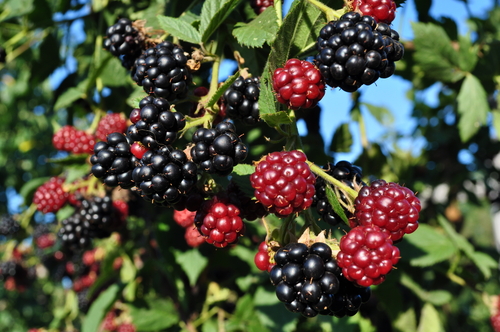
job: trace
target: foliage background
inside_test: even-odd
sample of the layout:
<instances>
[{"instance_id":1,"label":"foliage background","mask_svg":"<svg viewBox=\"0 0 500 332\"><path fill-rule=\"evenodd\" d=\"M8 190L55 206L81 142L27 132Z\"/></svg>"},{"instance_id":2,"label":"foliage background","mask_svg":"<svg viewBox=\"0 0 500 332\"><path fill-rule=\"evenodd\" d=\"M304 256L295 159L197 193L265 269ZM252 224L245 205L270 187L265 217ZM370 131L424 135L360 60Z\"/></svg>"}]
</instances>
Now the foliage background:
<instances>
[{"instance_id":1,"label":"foliage background","mask_svg":"<svg viewBox=\"0 0 500 332\"><path fill-rule=\"evenodd\" d=\"M236 248L218 251L207 245L192 250L183 242L182 229L172 222L172 210L159 210L139 202L128 222L130 238L120 247L110 239L97 244L106 250L109 265L113 257L122 256L126 262L120 272L102 273L101 282L118 281L101 295L87 314L78 311L74 291L47 278L38 278L30 289L22 294L0 289L0 330L25 331L30 327L49 327L65 330L73 326L85 332L95 331L106 310L117 298L124 302L140 331L216 330L237 331L335 331L491 331L489 303L492 295L500 293L493 225L500 198L499 111L497 99L500 69L500 9L496 0L491 12L469 17L470 34L460 36L453 18L430 16L431 0L415 1L419 21L412 24L414 39L405 41L405 58L397 66L397 75L412 85L406 96L413 106L412 119L416 125L412 136L426 142L417 148L403 148L398 144L401 136L390 123L398 107L383 108L363 97L365 90L352 94L348 120L337 128L330 143L319 134L320 117L317 112L297 112L305 121L309 134L302 138L307 156L319 165L333 160L338 153L361 148L359 158L350 161L362 167L366 180L379 178L404 184L418 192L424 206L419 230L401 244L402 259L397 269L382 286L374 288L373 300L363 307L361 314L349 319L322 317L308 320L289 313L276 298L265 274L258 272L253 263L253 256L266 233L259 223L248 224L248 234ZM89 128L94 110L130 113L135 98L143 95L117 61L101 48L104 30L120 16L146 20L155 28L166 27L156 16L179 17L189 8L190 13L181 17L194 27L204 1L142 1L4 0L0 2L0 44L7 50L7 62L0 67L0 212L7 212L7 191L14 189L24 198L23 209L30 205L33 190L51 176L63 172L76 179L88 171L82 159L65 164L46 161L65 157L51 146L52 133L61 125L72 124L82 129ZM249 37L240 29L255 16L245 1L223 1L236 4L234 11L203 41L226 40L224 55L230 59L234 50L240 50L252 74L261 75L271 48L276 51L269 61L273 66L289 57L313 55L308 45L325 19L319 14L315 34L305 29L292 36L286 30L267 38L267 43L251 48L239 45ZM266 144L261 137L278 135L264 124L254 128L238 125L251 149L252 160L282 146ZM11 245L27 239L35 224L63 217L35 214L22 237L0 241L0 252L6 254ZM370 141L365 130L374 119L388 129L380 140ZM304 5L285 19L284 24L297 25L297 17L314 13ZM432 86L439 90L437 103L430 104L421 92ZM207 85L210 65L204 65L196 84ZM178 35L186 50L194 45L186 36ZM465 150L469 154L468 164L459 162L459 155ZM334 8L341 8L342 1L322 1ZM132 263L141 250L142 267ZM33 254L28 263L35 266L40 260ZM321 113L330 112L333 118L336 112L323 105ZM353 137L360 137L359 146L353 147ZM272 106L265 106L269 115L274 113ZM149 245L154 238L159 247Z\"/></svg>"}]
</instances>

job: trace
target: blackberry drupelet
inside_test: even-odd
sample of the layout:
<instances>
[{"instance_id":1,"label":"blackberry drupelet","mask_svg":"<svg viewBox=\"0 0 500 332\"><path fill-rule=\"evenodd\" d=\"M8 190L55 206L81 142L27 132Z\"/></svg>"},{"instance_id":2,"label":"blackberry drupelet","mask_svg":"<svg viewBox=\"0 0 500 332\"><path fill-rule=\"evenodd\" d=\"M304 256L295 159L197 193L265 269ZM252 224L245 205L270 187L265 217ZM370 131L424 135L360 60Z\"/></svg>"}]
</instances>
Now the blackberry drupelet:
<instances>
[{"instance_id":1,"label":"blackberry drupelet","mask_svg":"<svg viewBox=\"0 0 500 332\"><path fill-rule=\"evenodd\" d=\"M259 121L259 114L258 101L260 93L260 81L258 77L249 78L245 79L240 76L236 80L224 93L221 106L225 111L227 116L232 119L240 119L249 124L254 124Z\"/></svg>"},{"instance_id":2,"label":"blackberry drupelet","mask_svg":"<svg viewBox=\"0 0 500 332\"><path fill-rule=\"evenodd\" d=\"M127 128L127 137L135 142L139 142L145 147L149 149L157 149L164 146L172 144L177 138L178 132L185 127L185 118L183 114L178 112L172 112L170 103L166 99L149 96L142 99L139 104L139 109L134 109L131 114L130 119L134 123Z\"/></svg>"},{"instance_id":3,"label":"blackberry drupelet","mask_svg":"<svg viewBox=\"0 0 500 332\"><path fill-rule=\"evenodd\" d=\"M130 146L131 140L127 138L124 134L116 132L108 135L106 141L97 142L94 146L94 153L89 160L92 164L91 173L96 177L100 179L107 185L111 187L115 187L119 186L124 189L128 189L135 186L131 175L137 161L136 157L132 155Z\"/></svg>"},{"instance_id":4,"label":"blackberry drupelet","mask_svg":"<svg viewBox=\"0 0 500 332\"><path fill-rule=\"evenodd\" d=\"M142 53L136 61L132 73L133 80L140 86L142 86L146 93L172 101L176 99L181 99L186 97L188 92L189 86L192 82L192 77L188 67L186 65L189 58L180 47L170 42L166 41L157 45L142 52Z\"/></svg>"},{"instance_id":5,"label":"blackberry drupelet","mask_svg":"<svg viewBox=\"0 0 500 332\"><path fill-rule=\"evenodd\" d=\"M354 92L364 84L369 85L374 83L377 79L390 77L395 72L395 62L401 59L404 53L404 47L399 41L399 34L385 23L377 23L372 16L363 16L355 12L348 12L337 21L332 21L321 29L317 42L318 53L315 58L315 62L328 85L332 87L339 87L346 92Z\"/></svg>"},{"instance_id":6,"label":"blackberry drupelet","mask_svg":"<svg viewBox=\"0 0 500 332\"><path fill-rule=\"evenodd\" d=\"M246 145L241 142L240 138L236 133L235 125L228 121L218 123L215 127L210 129L200 128L193 134L192 139L194 145L191 150L192 161L199 165L202 170L209 173L225 176L231 173L234 166L243 161L247 157L248 153Z\"/></svg>"},{"instance_id":7,"label":"blackberry drupelet","mask_svg":"<svg viewBox=\"0 0 500 332\"><path fill-rule=\"evenodd\" d=\"M326 184L323 178L316 176L315 193L313 197L313 202L312 206L316 207L317 211L325 222L333 226L339 224L342 220L330 204L326 195ZM334 165L330 163L323 167L326 173L330 175L336 179L353 188L355 183L360 184L364 184L361 179L362 177L362 169L354 165L347 161L340 161ZM343 210L348 218L353 215L345 209ZM347 203L347 200L344 195L340 192L341 196L340 199Z\"/></svg>"}]
</instances>

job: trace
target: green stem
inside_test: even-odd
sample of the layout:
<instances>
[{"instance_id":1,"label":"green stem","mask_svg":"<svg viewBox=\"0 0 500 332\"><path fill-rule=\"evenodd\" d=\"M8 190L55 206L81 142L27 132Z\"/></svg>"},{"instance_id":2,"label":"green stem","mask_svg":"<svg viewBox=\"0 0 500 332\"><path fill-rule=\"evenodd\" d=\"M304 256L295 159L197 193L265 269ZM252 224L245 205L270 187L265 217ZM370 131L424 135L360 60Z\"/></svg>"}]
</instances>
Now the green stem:
<instances>
[{"instance_id":1,"label":"green stem","mask_svg":"<svg viewBox=\"0 0 500 332\"><path fill-rule=\"evenodd\" d=\"M339 11L336 11L317 0L308 0L306 1L315 6L321 11L324 13L327 18L328 21L333 21L338 19L342 16L345 11L344 9L340 9Z\"/></svg>"},{"instance_id":2,"label":"green stem","mask_svg":"<svg viewBox=\"0 0 500 332\"><path fill-rule=\"evenodd\" d=\"M358 196L358 192L340 181L331 176L327 173L320 167L311 162L312 161L307 160L306 162L309 166L312 172L313 172L324 179L326 181L332 184L342 190L353 200Z\"/></svg>"},{"instance_id":3,"label":"green stem","mask_svg":"<svg viewBox=\"0 0 500 332\"><path fill-rule=\"evenodd\" d=\"M281 0L279 0L274 2L274 6L276 13L277 17L277 21L278 27L281 27L283 21L282 20L282 5Z\"/></svg>"},{"instance_id":4,"label":"green stem","mask_svg":"<svg viewBox=\"0 0 500 332\"><path fill-rule=\"evenodd\" d=\"M281 225L279 233L280 235L279 241L280 245L284 245L286 241L285 237L291 224L294 220L294 217L296 217L292 214L285 218L285 219L282 225Z\"/></svg>"},{"instance_id":5,"label":"green stem","mask_svg":"<svg viewBox=\"0 0 500 332\"><path fill-rule=\"evenodd\" d=\"M304 225L300 231L300 235L301 234L308 228L310 228L316 235L320 233L322 230L317 224L312 214L312 210L310 209L306 209L304 215L306 221Z\"/></svg>"},{"instance_id":6,"label":"green stem","mask_svg":"<svg viewBox=\"0 0 500 332\"><path fill-rule=\"evenodd\" d=\"M300 137L296 123L296 118L294 110L290 110L289 113L289 117L291 120L291 124L287 125L286 130L287 128L287 134L288 140L285 149L286 151L290 151L296 149L303 150L303 146Z\"/></svg>"}]
</instances>

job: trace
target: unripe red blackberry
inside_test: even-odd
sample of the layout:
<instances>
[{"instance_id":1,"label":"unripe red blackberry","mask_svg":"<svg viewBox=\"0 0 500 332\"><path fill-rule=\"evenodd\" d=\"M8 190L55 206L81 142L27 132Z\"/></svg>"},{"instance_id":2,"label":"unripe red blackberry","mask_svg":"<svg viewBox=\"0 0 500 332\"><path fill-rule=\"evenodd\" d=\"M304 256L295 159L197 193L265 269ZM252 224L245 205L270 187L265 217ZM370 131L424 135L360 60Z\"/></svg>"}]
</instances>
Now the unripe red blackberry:
<instances>
[{"instance_id":1,"label":"unripe red blackberry","mask_svg":"<svg viewBox=\"0 0 500 332\"><path fill-rule=\"evenodd\" d=\"M273 88L276 93L277 101L292 109L306 108L306 109L314 107L323 97L325 93L325 82L319 70L311 63L305 60L293 59L289 59L283 68L278 68L274 71L273 78Z\"/></svg>"},{"instance_id":2,"label":"unripe red blackberry","mask_svg":"<svg viewBox=\"0 0 500 332\"><path fill-rule=\"evenodd\" d=\"M156 98L151 96L147 96L140 101L138 114L135 109L132 111L131 118L133 124L128 127L127 132L127 137L135 142L140 142L146 149L157 149L164 146L172 144L177 138L178 132L185 127L185 118L183 114L178 112L172 112L170 103L165 98Z\"/></svg>"},{"instance_id":3,"label":"unripe red blackberry","mask_svg":"<svg viewBox=\"0 0 500 332\"><path fill-rule=\"evenodd\" d=\"M116 322L115 323L116 315L114 311L111 311L107 313L102 323L102 328L106 331L113 332L117 330L118 326Z\"/></svg>"},{"instance_id":4,"label":"unripe red blackberry","mask_svg":"<svg viewBox=\"0 0 500 332\"><path fill-rule=\"evenodd\" d=\"M109 113L99 120L98 126L96 130L96 137L101 140L105 142L107 135L116 132L121 133L125 133L127 128L126 121L125 117L120 113Z\"/></svg>"},{"instance_id":5,"label":"unripe red blackberry","mask_svg":"<svg viewBox=\"0 0 500 332\"><path fill-rule=\"evenodd\" d=\"M115 24L109 27L106 32L106 38L103 43L104 48L115 56L120 58L124 67L130 70L136 59L140 54L144 45L144 36L141 35L137 29L132 26L132 21L126 18L119 18Z\"/></svg>"},{"instance_id":6,"label":"unripe red blackberry","mask_svg":"<svg viewBox=\"0 0 500 332\"><path fill-rule=\"evenodd\" d=\"M240 76L236 80L225 92L223 95L221 106L224 110L227 116L232 119L240 119L249 124L254 124L259 121L259 114L258 101L260 93L260 81L258 77L254 77L245 79Z\"/></svg>"},{"instance_id":7,"label":"unripe red blackberry","mask_svg":"<svg viewBox=\"0 0 500 332\"><path fill-rule=\"evenodd\" d=\"M35 227L33 234L33 238L34 242L39 249L44 249L52 247L55 243L57 238L55 232L54 234L53 228L51 224L40 224Z\"/></svg>"},{"instance_id":8,"label":"unripe red blackberry","mask_svg":"<svg viewBox=\"0 0 500 332\"><path fill-rule=\"evenodd\" d=\"M368 186L361 188L355 201L355 218L351 226L362 225L375 225L390 235L391 240L395 242L400 240L404 235L414 232L418 227L418 220L421 207L420 201L411 190L398 184L381 180L375 180Z\"/></svg>"},{"instance_id":9,"label":"unripe red blackberry","mask_svg":"<svg viewBox=\"0 0 500 332\"><path fill-rule=\"evenodd\" d=\"M373 17L376 21L389 24L394 20L396 12L396 5L395 1L391 0L354 0L352 4L354 10L360 12L364 15Z\"/></svg>"},{"instance_id":10,"label":"unripe red blackberry","mask_svg":"<svg viewBox=\"0 0 500 332\"><path fill-rule=\"evenodd\" d=\"M135 326L131 323L123 323L117 328L117 332L136 332L136 330Z\"/></svg>"},{"instance_id":11,"label":"unripe red blackberry","mask_svg":"<svg viewBox=\"0 0 500 332\"><path fill-rule=\"evenodd\" d=\"M348 92L354 92L364 84L369 85L373 83L379 78L391 77L395 70L395 62L401 59L404 53L404 47L399 41L399 34L384 23L377 23L372 16L363 16L355 12L348 12L337 21L330 22L321 29L317 42L318 53L315 58L315 62L325 80L326 84L332 87L338 87Z\"/></svg>"},{"instance_id":12,"label":"unripe red blackberry","mask_svg":"<svg viewBox=\"0 0 500 332\"><path fill-rule=\"evenodd\" d=\"M138 159L132 155L131 151L130 140L122 133L115 132L107 135L106 140L98 142L94 145L94 152L90 159L92 164L91 173L96 177L100 179L107 185L111 187L115 187L120 186L121 188L128 189L134 186L134 182L132 176L132 172Z\"/></svg>"},{"instance_id":13,"label":"unripe red blackberry","mask_svg":"<svg viewBox=\"0 0 500 332\"><path fill-rule=\"evenodd\" d=\"M314 200L312 206L315 206L318 212L324 221L333 226L334 226L343 221L341 217L335 212L326 195L326 182L318 175L316 179ZM346 161L340 161L334 165L329 163L323 167L326 173L354 189L354 184L357 183L358 185L363 184L362 179L362 172L360 168ZM343 210L348 218L353 215L346 209ZM348 199L341 194L340 199L347 203Z\"/></svg>"},{"instance_id":14,"label":"unripe red blackberry","mask_svg":"<svg viewBox=\"0 0 500 332\"><path fill-rule=\"evenodd\" d=\"M56 212L67 202L69 194L64 190L62 186L64 182L64 178L58 177L52 177L46 182L38 188L35 192L33 199L33 203L37 206L37 210L43 213Z\"/></svg>"},{"instance_id":15,"label":"unripe red blackberry","mask_svg":"<svg viewBox=\"0 0 500 332\"><path fill-rule=\"evenodd\" d=\"M181 201L182 197L187 194L195 187L197 180L197 168L196 164L188 160L186 155L183 151L166 146L159 150L147 151L139 162L134 170L132 175L136 190L144 199L150 202L161 205L172 206Z\"/></svg>"},{"instance_id":16,"label":"unripe red blackberry","mask_svg":"<svg viewBox=\"0 0 500 332\"><path fill-rule=\"evenodd\" d=\"M196 212L195 213L186 209L181 211L175 210L174 210L173 214L173 218L175 222L179 225L184 228L191 227L189 226L193 225Z\"/></svg>"},{"instance_id":17,"label":"unripe red blackberry","mask_svg":"<svg viewBox=\"0 0 500 332\"><path fill-rule=\"evenodd\" d=\"M391 271L393 267L400 259L400 251L393 243L388 234L376 226L359 226L352 229L340 239L340 251L337 256L338 263L342 270L344 277L360 286L365 287L379 284L385 280L385 276Z\"/></svg>"},{"instance_id":18,"label":"unripe red blackberry","mask_svg":"<svg viewBox=\"0 0 500 332\"><path fill-rule=\"evenodd\" d=\"M267 8L274 5L274 0L251 0L250 3L251 6L254 10L257 15L258 15L264 11Z\"/></svg>"},{"instance_id":19,"label":"unripe red blackberry","mask_svg":"<svg viewBox=\"0 0 500 332\"><path fill-rule=\"evenodd\" d=\"M72 126L66 125L56 132L53 136L52 141L55 148L62 151L66 151L75 154L91 153L96 140L94 136L85 132L86 131L79 130Z\"/></svg>"},{"instance_id":20,"label":"unripe red blackberry","mask_svg":"<svg viewBox=\"0 0 500 332\"><path fill-rule=\"evenodd\" d=\"M185 234L184 236L187 244L191 247L195 248L206 242L205 237L201 235L197 228L195 226L193 222L190 226L186 227L185 230Z\"/></svg>"},{"instance_id":21,"label":"unripe red blackberry","mask_svg":"<svg viewBox=\"0 0 500 332\"><path fill-rule=\"evenodd\" d=\"M268 243L266 241L262 241L264 242L261 242L258 248L258 252L255 254L254 258L254 262L257 268L262 271L268 271L268 272L272 269L275 264L270 262L269 249Z\"/></svg>"},{"instance_id":22,"label":"unripe red blackberry","mask_svg":"<svg viewBox=\"0 0 500 332\"><path fill-rule=\"evenodd\" d=\"M299 151L295 151L274 152L269 154L256 165L255 171L250 177L251 186L255 189L254 193L257 200L267 208L270 212L282 217L287 216L293 213L300 212L311 206L315 189L315 177L306 162L307 158L305 154Z\"/></svg>"},{"instance_id":23,"label":"unripe red blackberry","mask_svg":"<svg viewBox=\"0 0 500 332\"><path fill-rule=\"evenodd\" d=\"M233 204L227 196L223 194L215 195L212 199L203 202L195 217L195 224L198 229L199 233L205 237L206 242L212 244L217 247L222 248L228 245L236 243L239 237L243 235L244 229L244 224L240 216L240 211L239 207Z\"/></svg>"},{"instance_id":24,"label":"unripe red blackberry","mask_svg":"<svg viewBox=\"0 0 500 332\"><path fill-rule=\"evenodd\" d=\"M172 101L176 99L181 99L186 98L189 86L192 82L192 77L188 67L186 66L189 55L185 54L180 47L170 42L166 41L144 51L136 61L132 74L133 79L140 87L141 85L146 93Z\"/></svg>"},{"instance_id":25,"label":"unripe red blackberry","mask_svg":"<svg viewBox=\"0 0 500 332\"><path fill-rule=\"evenodd\" d=\"M236 128L230 121L225 121L218 124L213 128L209 129L204 128L200 128L192 135L192 140L195 144L190 151L193 162L199 165L202 170L209 173L224 176L229 175L232 171L234 166L246 159L248 152L246 145L241 142L240 138L236 133Z\"/></svg>"}]
</instances>

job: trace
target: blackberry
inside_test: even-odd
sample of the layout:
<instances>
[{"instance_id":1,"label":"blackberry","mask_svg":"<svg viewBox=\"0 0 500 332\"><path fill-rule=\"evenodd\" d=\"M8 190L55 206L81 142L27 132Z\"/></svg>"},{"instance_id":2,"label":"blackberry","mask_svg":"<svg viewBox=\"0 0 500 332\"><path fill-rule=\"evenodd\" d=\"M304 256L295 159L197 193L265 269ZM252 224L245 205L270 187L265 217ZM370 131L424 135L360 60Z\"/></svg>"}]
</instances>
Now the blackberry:
<instances>
[{"instance_id":1,"label":"blackberry","mask_svg":"<svg viewBox=\"0 0 500 332\"><path fill-rule=\"evenodd\" d=\"M340 216L336 213L326 197L326 184L323 178L316 176L315 193L313 197L313 202L312 206L316 207L317 211L324 221L333 226L338 224L343 221ZM354 165L347 161L340 161L334 165L328 163L324 168L326 173L328 174L352 188L354 188L354 184L364 184L361 179L362 177L362 169ZM348 202L345 196L340 191L340 199L347 203ZM345 209L343 210L348 218L353 215Z\"/></svg>"},{"instance_id":2,"label":"blackberry","mask_svg":"<svg viewBox=\"0 0 500 332\"><path fill-rule=\"evenodd\" d=\"M94 145L96 140L95 136L84 131L76 129L75 127L68 125L61 127L52 137L52 142L55 148L59 150L64 151L70 152L74 154L92 153L92 148Z\"/></svg>"},{"instance_id":3,"label":"blackberry","mask_svg":"<svg viewBox=\"0 0 500 332\"><path fill-rule=\"evenodd\" d=\"M119 57L124 67L129 70L131 69L136 59L140 56L144 43L144 36L132 25L132 21L126 18L119 18L115 24L109 27L106 32L106 38L103 43L104 48L110 52L114 56Z\"/></svg>"},{"instance_id":4,"label":"blackberry","mask_svg":"<svg viewBox=\"0 0 500 332\"><path fill-rule=\"evenodd\" d=\"M236 80L225 92L221 104L225 111L227 116L232 119L240 119L249 124L254 124L259 121L259 114L258 101L260 93L260 81L258 77L244 79L244 78L240 76Z\"/></svg>"},{"instance_id":5,"label":"blackberry","mask_svg":"<svg viewBox=\"0 0 500 332\"><path fill-rule=\"evenodd\" d=\"M291 243L278 250L274 257L276 264L270 271L270 281L276 288L276 294L279 300L285 303L286 308L290 311L301 314L307 317L313 317L319 314L342 316L347 314L352 315L356 313L362 303L367 301L369 297L369 288L357 288L343 277L336 261L332 256L332 249L326 243L316 242L309 247L302 243Z\"/></svg>"},{"instance_id":6,"label":"blackberry","mask_svg":"<svg viewBox=\"0 0 500 332\"><path fill-rule=\"evenodd\" d=\"M18 232L20 228L20 226L18 222L10 215L2 215L0 218L0 235L7 236L12 235Z\"/></svg>"},{"instance_id":7,"label":"blackberry","mask_svg":"<svg viewBox=\"0 0 500 332\"><path fill-rule=\"evenodd\" d=\"M91 301L88 294L89 289L87 288L84 289L77 293L78 307L81 311L86 312L89 308Z\"/></svg>"},{"instance_id":8,"label":"blackberry","mask_svg":"<svg viewBox=\"0 0 500 332\"><path fill-rule=\"evenodd\" d=\"M36 245L39 249L45 249L51 247L55 244L56 240L56 236L53 232L53 224L40 224L35 227L33 234L33 239Z\"/></svg>"},{"instance_id":9,"label":"blackberry","mask_svg":"<svg viewBox=\"0 0 500 332\"><path fill-rule=\"evenodd\" d=\"M236 133L235 125L228 121L218 123L215 127L210 129L200 128L193 133L192 140L195 144L191 150L191 155L193 162L200 165L201 169L206 172L223 176L230 174L234 166L246 159L248 152L246 145L241 142L240 138Z\"/></svg>"},{"instance_id":10,"label":"blackberry","mask_svg":"<svg viewBox=\"0 0 500 332\"><path fill-rule=\"evenodd\" d=\"M84 226L88 224L88 233L91 238L102 238L109 237L111 231L117 228L121 224L116 210L114 207L112 200L110 196L106 196L102 197L94 197L91 199L83 199L81 202L81 207L78 212L79 215L84 222Z\"/></svg>"},{"instance_id":11,"label":"blackberry","mask_svg":"<svg viewBox=\"0 0 500 332\"><path fill-rule=\"evenodd\" d=\"M152 149L157 149L163 146L170 145L176 140L178 132L185 127L185 119L182 113L170 111L171 105L166 99L149 96L142 99L139 104L139 112L133 109L130 119L134 123L127 128L127 137L136 142L140 142L145 148Z\"/></svg>"},{"instance_id":12,"label":"blackberry","mask_svg":"<svg viewBox=\"0 0 500 332\"><path fill-rule=\"evenodd\" d=\"M4 289L11 291L24 291L28 287L30 280L34 278L34 271L26 268L18 262L14 260L11 260L0 263L0 281L4 281Z\"/></svg>"},{"instance_id":13,"label":"blackberry","mask_svg":"<svg viewBox=\"0 0 500 332\"><path fill-rule=\"evenodd\" d=\"M133 187L134 183L132 177L132 172L135 166L137 159L131 152L130 140L124 134L116 132L108 135L105 141L97 142L94 146L94 153L89 160L92 164L91 173L96 177L100 179L107 185L111 187L119 186L125 189Z\"/></svg>"},{"instance_id":14,"label":"blackberry","mask_svg":"<svg viewBox=\"0 0 500 332\"><path fill-rule=\"evenodd\" d=\"M157 204L171 206L181 201L182 197L190 192L195 187L197 180L197 168L196 164L187 160L186 154L183 151L166 146L158 150L146 152L133 172L133 177L137 191L144 199Z\"/></svg>"},{"instance_id":15,"label":"blackberry","mask_svg":"<svg viewBox=\"0 0 500 332\"><path fill-rule=\"evenodd\" d=\"M90 228L90 223L82 218L79 214L75 214L61 221L61 227L58 232L58 236L62 241L64 245L72 250L75 250L88 247L91 242L91 238L89 230Z\"/></svg>"},{"instance_id":16,"label":"blackberry","mask_svg":"<svg viewBox=\"0 0 500 332\"><path fill-rule=\"evenodd\" d=\"M65 179L61 177L53 177L36 189L33 198L33 203L37 205L37 210L43 213L56 212L64 206L68 200L69 195L63 188L63 184Z\"/></svg>"},{"instance_id":17,"label":"blackberry","mask_svg":"<svg viewBox=\"0 0 500 332\"><path fill-rule=\"evenodd\" d=\"M144 51L135 62L135 66L132 72L132 78L138 85L143 87L144 91L149 94L158 97L164 98L170 101L177 99L181 99L187 96L189 86L192 82L192 77L190 71L186 65L189 58L180 47L170 42L166 41Z\"/></svg>"},{"instance_id":18,"label":"blackberry","mask_svg":"<svg viewBox=\"0 0 500 332\"><path fill-rule=\"evenodd\" d=\"M358 10L364 15L368 15L373 17L377 22L381 22L389 24L394 20L395 16L396 8L396 4L394 0L355 0L352 5L354 10Z\"/></svg>"},{"instance_id":19,"label":"blackberry","mask_svg":"<svg viewBox=\"0 0 500 332\"><path fill-rule=\"evenodd\" d=\"M102 118L100 120L95 134L97 138L103 141L106 140L107 135L116 132L125 133L127 126L125 117L120 113L108 113Z\"/></svg>"},{"instance_id":20,"label":"blackberry","mask_svg":"<svg viewBox=\"0 0 500 332\"><path fill-rule=\"evenodd\" d=\"M274 0L251 0L250 3L251 6L256 14L258 15L264 11L264 10L273 5L274 5Z\"/></svg>"},{"instance_id":21,"label":"blackberry","mask_svg":"<svg viewBox=\"0 0 500 332\"><path fill-rule=\"evenodd\" d=\"M377 23L372 16L363 16L355 12L348 12L337 21L332 21L321 29L317 42L318 53L315 58L315 63L318 67L327 84L332 87L339 87L346 92L354 92L364 84L369 85L373 83L379 78L388 78L395 72L395 62L402 58L404 53L404 47L399 41L399 34L385 23Z\"/></svg>"}]
</instances>

